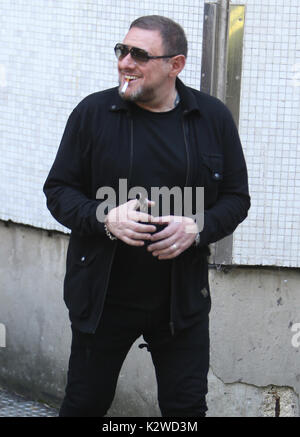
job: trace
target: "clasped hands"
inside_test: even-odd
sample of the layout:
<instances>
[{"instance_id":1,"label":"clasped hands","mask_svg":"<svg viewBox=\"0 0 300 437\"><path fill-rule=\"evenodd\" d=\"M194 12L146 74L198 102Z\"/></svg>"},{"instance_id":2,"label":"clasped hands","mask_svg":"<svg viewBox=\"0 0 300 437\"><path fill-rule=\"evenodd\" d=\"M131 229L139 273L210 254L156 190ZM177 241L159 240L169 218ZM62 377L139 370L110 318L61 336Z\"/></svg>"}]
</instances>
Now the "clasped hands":
<instances>
[{"instance_id":1,"label":"clasped hands","mask_svg":"<svg viewBox=\"0 0 300 437\"><path fill-rule=\"evenodd\" d=\"M127 244L134 246L144 246L146 239L149 243L147 249L154 256L160 259L171 259L176 257L193 244L196 235L198 231L197 225L191 217L167 216L155 217L145 212L137 211L140 202L136 199L133 199L115 208L111 209L106 218L105 222L108 229L113 235ZM157 233L155 224L163 224L167 226L162 230ZM152 206L156 203L147 199L148 207Z\"/></svg>"}]
</instances>

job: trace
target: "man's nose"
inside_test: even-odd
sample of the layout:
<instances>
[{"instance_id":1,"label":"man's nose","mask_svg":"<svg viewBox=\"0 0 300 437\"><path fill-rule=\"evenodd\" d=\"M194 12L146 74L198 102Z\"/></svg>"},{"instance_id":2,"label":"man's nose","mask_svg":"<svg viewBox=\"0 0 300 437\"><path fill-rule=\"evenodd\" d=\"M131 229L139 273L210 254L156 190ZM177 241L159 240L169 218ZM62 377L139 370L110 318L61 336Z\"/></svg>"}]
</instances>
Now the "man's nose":
<instances>
[{"instance_id":1,"label":"man's nose","mask_svg":"<svg viewBox=\"0 0 300 437\"><path fill-rule=\"evenodd\" d=\"M127 55L122 58L119 62L120 67L124 69L124 68L133 66L134 68L137 63L132 57L130 53L127 54Z\"/></svg>"}]
</instances>

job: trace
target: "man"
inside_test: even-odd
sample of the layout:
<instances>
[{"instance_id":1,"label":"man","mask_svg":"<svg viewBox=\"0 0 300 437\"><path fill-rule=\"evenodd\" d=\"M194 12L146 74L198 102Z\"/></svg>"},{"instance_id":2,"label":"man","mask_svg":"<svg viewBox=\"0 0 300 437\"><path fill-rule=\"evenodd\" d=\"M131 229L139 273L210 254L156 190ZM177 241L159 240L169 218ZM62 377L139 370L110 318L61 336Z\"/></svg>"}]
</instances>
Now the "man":
<instances>
[{"instance_id":1,"label":"man","mask_svg":"<svg viewBox=\"0 0 300 437\"><path fill-rule=\"evenodd\" d=\"M72 325L72 342L66 393L59 416L104 416L112 403L121 366L134 341L142 335L153 360L158 386L158 400L162 416L174 417L179 416L189 417L206 416L207 375L209 367L209 326L208 317L211 303L208 279L208 245L230 234L246 216L250 205L246 166L237 130L228 110L219 100L187 87L177 77L184 67L187 54L187 42L183 29L168 18L157 16L146 16L133 21L123 43L116 44L115 53L118 59L119 87L92 94L79 103L70 116L54 163L44 186L48 208L56 219L71 230L64 287L64 296ZM196 208L195 216L175 215L173 204L169 214L164 214L163 205L159 205L158 215L152 213L154 203L149 194L153 187L179 187L183 193L185 187L204 187L204 227L198 229L200 211ZM106 208L103 221L99 212L106 201L97 191L107 186L119 195L120 180L126 180L128 188L141 187L148 193L145 209L139 200L131 198Z\"/></svg>"}]
</instances>

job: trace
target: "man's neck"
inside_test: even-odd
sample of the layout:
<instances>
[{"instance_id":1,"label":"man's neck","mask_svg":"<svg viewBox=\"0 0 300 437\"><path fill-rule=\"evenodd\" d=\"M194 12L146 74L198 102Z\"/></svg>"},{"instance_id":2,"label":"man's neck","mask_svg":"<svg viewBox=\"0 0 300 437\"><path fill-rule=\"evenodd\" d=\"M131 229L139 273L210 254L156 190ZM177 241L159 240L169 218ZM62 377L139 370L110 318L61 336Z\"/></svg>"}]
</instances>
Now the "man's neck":
<instances>
[{"instance_id":1,"label":"man's neck","mask_svg":"<svg viewBox=\"0 0 300 437\"><path fill-rule=\"evenodd\" d=\"M176 88L174 87L170 93L163 99L159 96L158 100L150 103L139 102L135 102L137 105L146 110L153 112L166 112L171 110L178 104L179 98Z\"/></svg>"}]
</instances>

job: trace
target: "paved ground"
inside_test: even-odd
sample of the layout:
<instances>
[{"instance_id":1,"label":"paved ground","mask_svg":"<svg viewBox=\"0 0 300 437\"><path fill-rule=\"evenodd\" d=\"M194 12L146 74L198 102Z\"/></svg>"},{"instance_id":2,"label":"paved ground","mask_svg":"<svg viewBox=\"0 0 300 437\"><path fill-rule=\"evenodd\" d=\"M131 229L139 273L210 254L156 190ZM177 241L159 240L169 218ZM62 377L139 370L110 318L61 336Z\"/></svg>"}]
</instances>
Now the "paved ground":
<instances>
[{"instance_id":1,"label":"paved ground","mask_svg":"<svg viewBox=\"0 0 300 437\"><path fill-rule=\"evenodd\" d=\"M25 397L15 393L10 392L0 387L0 417L57 417L58 413L56 409L52 408L45 404L33 401Z\"/></svg>"}]
</instances>

